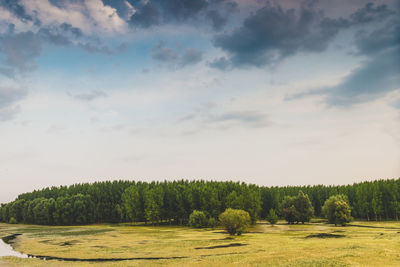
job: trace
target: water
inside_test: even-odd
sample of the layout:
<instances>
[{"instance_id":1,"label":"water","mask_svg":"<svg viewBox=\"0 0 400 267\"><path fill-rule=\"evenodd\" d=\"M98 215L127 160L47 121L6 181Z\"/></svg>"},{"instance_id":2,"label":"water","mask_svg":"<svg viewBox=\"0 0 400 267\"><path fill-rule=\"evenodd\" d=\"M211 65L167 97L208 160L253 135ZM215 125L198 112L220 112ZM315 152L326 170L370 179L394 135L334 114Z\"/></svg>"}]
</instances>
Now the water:
<instances>
[{"instance_id":1,"label":"water","mask_svg":"<svg viewBox=\"0 0 400 267\"><path fill-rule=\"evenodd\" d=\"M12 246L8 244L6 244L1 238L0 241L0 257L5 256L13 256L22 258L26 258L28 257L27 255L13 250Z\"/></svg>"}]
</instances>

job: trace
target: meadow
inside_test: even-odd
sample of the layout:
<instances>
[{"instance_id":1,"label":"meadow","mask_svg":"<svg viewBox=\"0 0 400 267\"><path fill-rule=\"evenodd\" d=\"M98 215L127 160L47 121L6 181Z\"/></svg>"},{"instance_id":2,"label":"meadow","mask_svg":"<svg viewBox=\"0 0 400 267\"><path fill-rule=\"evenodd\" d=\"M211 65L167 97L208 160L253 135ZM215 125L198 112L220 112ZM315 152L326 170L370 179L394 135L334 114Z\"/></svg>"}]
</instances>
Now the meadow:
<instances>
[{"instance_id":1,"label":"meadow","mask_svg":"<svg viewBox=\"0 0 400 267\"><path fill-rule=\"evenodd\" d=\"M345 227L336 227L317 220L310 223L295 225L289 225L282 221L273 227L264 221L260 221L241 236L230 237L223 229L197 229L181 226L152 226L121 224L105 224L81 226L49 226L0 224L0 238L14 234L21 234L11 243L15 250L28 254L65 258L98 259L115 259L132 258L130 260L107 262L77 262L31 258L0 257L0 266L400 266L400 222L365 222L357 221Z\"/></svg>"}]
</instances>

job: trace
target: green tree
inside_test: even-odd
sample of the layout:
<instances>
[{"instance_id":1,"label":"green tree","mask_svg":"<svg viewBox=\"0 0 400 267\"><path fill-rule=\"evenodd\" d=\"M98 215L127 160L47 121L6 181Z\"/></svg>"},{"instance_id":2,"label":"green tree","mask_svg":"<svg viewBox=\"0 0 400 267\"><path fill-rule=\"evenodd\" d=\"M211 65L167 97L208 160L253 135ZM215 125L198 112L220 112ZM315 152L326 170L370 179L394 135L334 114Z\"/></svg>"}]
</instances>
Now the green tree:
<instances>
[{"instance_id":1,"label":"green tree","mask_svg":"<svg viewBox=\"0 0 400 267\"><path fill-rule=\"evenodd\" d=\"M351 214L351 210L346 196L341 194L340 195L336 195L332 196L327 200L325 202L324 206L322 207L322 211L325 216L328 220L329 223L332 223L336 225L341 224L339 225L344 225L352 220Z\"/></svg>"},{"instance_id":2,"label":"green tree","mask_svg":"<svg viewBox=\"0 0 400 267\"><path fill-rule=\"evenodd\" d=\"M206 214L202 211L195 210L190 214L189 221L189 226L196 228L204 228L208 226L208 220Z\"/></svg>"},{"instance_id":3,"label":"green tree","mask_svg":"<svg viewBox=\"0 0 400 267\"><path fill-rule=\"evenodd\" d=\"M268 222L272 225L276 224L278 220L278 217L274 209L271 208L267 217Z\"/></svg>"},{"instance_id":4,"label":"green tree","mask_svg":"<svg viewBox=\"0 0 400 267\"><path fill-rule=\"evenodd\" d=\"M230 235L236 235L234 234L240 235L248 228L251 222L251 221L249 213L243 210L240 210L228 208L221 215L220 213L219 220L221 225L227 230Z\"/></svg>"},{"instance_id":5,"label":"green tree","mask_svg":"<svg viewBox=\"0 0 400 267\"><path fill-rule=\"evenodd\" d=\"M304 194L301 190L298 195L295 199L295 206L297 213L298 218L296 220L304 224L304 222L309 222L312 217L314 213L314 209L310 200L307 194Z\"/></svg>"},{"instance_id":6,"label":"green tree","mask_svg":"<svg viewBox=\"0 0 400 267\"><path fill-rule=\"evenodd\" d=\"M300 190L297 196L286 196L282 203L282 212L285 218L290 224L297 223L302 222L300 223L308 222L312 218L314 209L308 196L301 191Z\"/></svg>"}]
</instances>

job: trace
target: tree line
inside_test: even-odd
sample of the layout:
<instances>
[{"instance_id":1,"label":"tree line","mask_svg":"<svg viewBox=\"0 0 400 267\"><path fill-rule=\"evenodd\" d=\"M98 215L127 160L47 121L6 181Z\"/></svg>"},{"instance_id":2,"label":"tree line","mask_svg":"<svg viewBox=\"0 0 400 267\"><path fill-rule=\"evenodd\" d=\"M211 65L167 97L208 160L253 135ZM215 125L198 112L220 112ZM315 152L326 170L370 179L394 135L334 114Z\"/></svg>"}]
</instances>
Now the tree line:
<instances>
[{"instance_id":1,"label":"tree line","mask_svg":"<svg viewBox=\"0 0 400 267\"><path fill-rule=\"evenodd\" d=\"M115 181L75 184L70 186L50 187L19 195L16 200L0 206L0 221L49 225L66 225L99 223L142 222L154 224L162 222L167 223L184 225L188 224L190 215L194 210L203 211L207 218L218 220L218 216L228 208L248 211L252 224L258 219L266 219L270 214L271 210L282 218L289 217L301 222L304 218L286 213L295 205L294 198L298 198L305 203L305 198L309 199L311 206L305 206L305 214L321 217L324 203L330 196L341 195L345 196L351 208L351 216L358 219L375 220L398 220L400 213L400 179L390 179L355 183L351 185L333 186L318 185L312 186L300 186L266 187L241 182L193 181L186 180L155 182Z\"/></svg>"}]
</instances>

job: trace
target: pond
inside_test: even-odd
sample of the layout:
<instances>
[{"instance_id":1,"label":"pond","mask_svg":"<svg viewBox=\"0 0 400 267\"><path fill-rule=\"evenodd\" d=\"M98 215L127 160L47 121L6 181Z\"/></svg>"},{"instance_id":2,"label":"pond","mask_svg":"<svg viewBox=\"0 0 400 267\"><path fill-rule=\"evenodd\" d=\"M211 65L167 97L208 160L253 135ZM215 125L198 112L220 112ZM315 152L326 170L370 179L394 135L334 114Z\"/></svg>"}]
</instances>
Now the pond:
<instances>
[{"instance_id":1,"label":"pond","mask_svg":"<svg viewBox=\"0 0 400 267\"><path fill-rule=\"evenodd\" d=\"M0 257L5 256L13 256L23 258L27 258L28 256L28 255L15 251L14 250L11 245L8 244L3 241L3 239L0 239Z\"/></svg>"}]
</instances>

